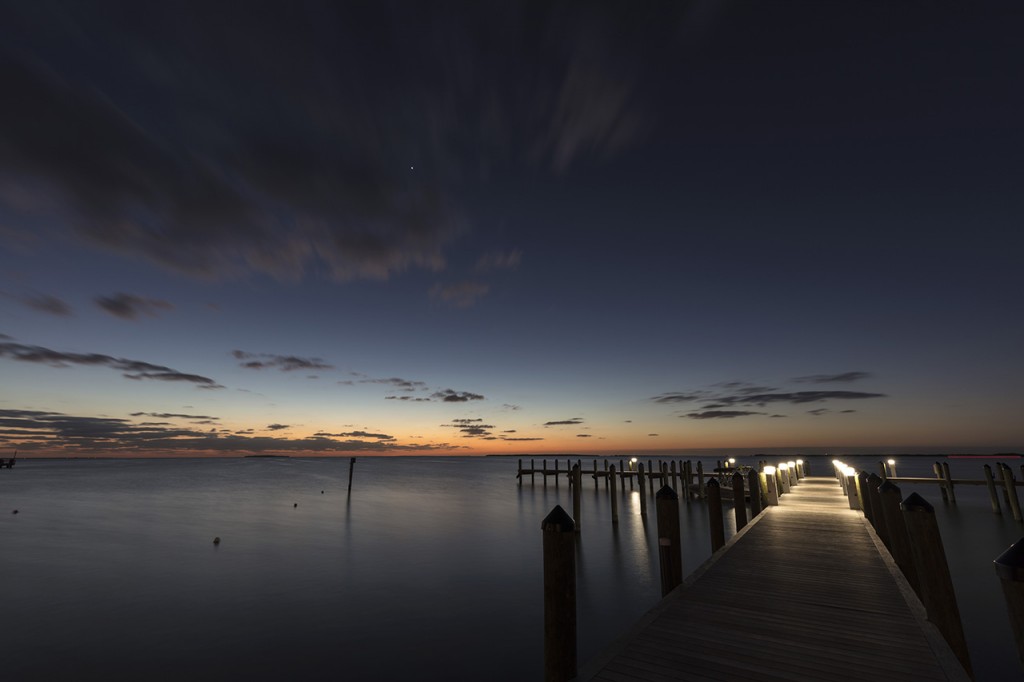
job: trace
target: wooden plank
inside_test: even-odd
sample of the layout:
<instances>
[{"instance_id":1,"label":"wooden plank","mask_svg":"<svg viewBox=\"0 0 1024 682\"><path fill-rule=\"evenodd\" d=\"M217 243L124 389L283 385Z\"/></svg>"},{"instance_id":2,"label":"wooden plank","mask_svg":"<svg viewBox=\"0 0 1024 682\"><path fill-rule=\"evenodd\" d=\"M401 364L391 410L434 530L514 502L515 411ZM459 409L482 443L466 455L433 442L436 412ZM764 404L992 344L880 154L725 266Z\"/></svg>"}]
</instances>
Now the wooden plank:
<instances>
[{"instance_id":1,"label":"wooden plank","mask_svg":"<svg viewBox=\"0 0 1024 682\"><path fill-rule=\"evenodd\" d=\"M781 504L764 512L650 613L636 630L586 666L578 679L626 682L684 680L775 682L812 679L827 682L862 680L964 680L965 674L949 665L949 658L926 633L920 614L913 612L859 513L851 510L834 478L807 478L781 499Z\"/></svg>"}]
</instances>

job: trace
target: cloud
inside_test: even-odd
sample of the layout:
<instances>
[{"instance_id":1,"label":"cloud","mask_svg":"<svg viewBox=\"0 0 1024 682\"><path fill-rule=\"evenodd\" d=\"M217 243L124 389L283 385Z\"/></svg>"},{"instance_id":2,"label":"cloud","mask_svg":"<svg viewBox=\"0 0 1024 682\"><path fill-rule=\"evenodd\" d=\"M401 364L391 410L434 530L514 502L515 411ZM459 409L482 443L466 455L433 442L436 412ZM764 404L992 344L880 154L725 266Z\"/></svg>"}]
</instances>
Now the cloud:
<instances>
[{"instance_id":1,"label":"cloud","mask_svg":"<svg viewBox=\"0 0 1024 682\"><path fill-rule=\"evenodd\" d=\"M322 436L294 439L266 436L248 436L252 429L243 430L233 435L224 435L217 432L138 424L120 418L76 416L47 411L0 409L0 444L31 450L63 451L68 454L85 453L193 453L212 452L233 454L307 452L329 453L352 452L422 452L462 448L447 443L429 444L411 443L403 444L389 441L339 440Z\"/></svg>"},{"instance_id":2,"label":"cloud","mask_svg":"<svg viewBox=\"0 0 1024 682\"><path fill-rule=\"evenodd\" d=\"M483 400L486 398L482 395L464 391L456 391L449 388L435 392L430 397L445 402L465 402L475 400Z\"/></svg>"},{"instance_id":3,"label":"cloud","mask_svg":"<svg viewBox=\"0 0 1024 682\"><path fill-rule=\"evenodd\" d=\"M846 410L842 410L838 413L843 414L855 413L858 411L854 409L844 409Z\"/></svg>"},{"instance_id":4,"label":"cloud","mask_svg":"<svg viewBox=\"0 0 1024 682\"><path fill-rule=\"evenodd\" d=\"M487 253L480 257L475 266L475 270L479 272L486 272L496 270L515 270L520 264L522 256L522 250L516 249L507 252L497 251Z\"/></svg>"},{"instance_id":5,"label":"cloud","mask_svg":"<svg viewBox=\"0 0 1024 682\"><path fill-rule=\"evenodd\" d=\"M542 425L546 427L552 426L569 425L576 425L581 424L585 421L582 418L576 417L567 420L551 421L546 422Z\"/></svg>"},{"instance_id":6,"label":"cloud","mask_svg":"<svg viewBox=\"0 0 1024 682\"><path fill-rule=\"evenodd\" d=\"M707 411L690 413L682 416L693 419L705 420L708 419L728 419L754 415L764 414L763 413L750 411L732 411L711 410Z\"/></svg>"},{"instance_id":7,"label":"cloud","mask_svg":"<svg viewBox=\"0 0 1024 682\"><path fill-rule=\"evenodd\" d=\"M651 398L650 400L656 403L663 404L670 404L684 402L693 402L705 398L708 393L701 391L696 392L686 393L677 392L665 393Z\"/></svg>"},{"instance_id":8,"label":"cloud","mask_svg":"<svg viewBox=\"0 0 1024 682\"><path fill-rule=\"evenodd\" d=\"M388 400L395 400L415 402L429 402L432 400L430 398L407 396L409 395L403 395L401 396L386 396L385 399Z\"/></svg>"},{"instance_id":9,"label":"cloud","mask_svg":"<svg viewBox=\"0 0 1024 682\"><path fill-rule=\"evenodd\" d=\"M193 415L173 413L138 412L134 412L129 414L132 416L147 416L164 419L172 418L176 418L196 420L218 420L218 417L202 415Z\"/></svg>"},{"instance_id":10,"label":"cloud","mask_svg":"<svg viewBox=\"0 0 1024 682\"><path fill-rule=\"evenodd\" d=\"M521 406L514 404L510 404L506 403L502 405L503 409L505 409L513 411L517 411L521 409Z\"/></svg>"},{"instance_id":11,"label":"cloud","mask_svg":"<svg viewBox=\"0 0 1024 682\"><path fill-rule=\"evenodd\" d=\"M671 404L683 402L703 402L702 409L713 410L738 406L755 406L762 407L774 403L802 404L832 400L859 400L886 397L887 394L839 390L780 392L770 388L746 384L742 382L731 382L721 385L732 389L732 392L714 393L701 391L688 393L666 393L650 398L652 402L660 404Z\"/></svg>"},{"instance_id":12,"label":"cloud","mask_svg":"<svg viewBox=\"0 0 1024 682\"><path fill-rule=\"evenodd\" d=\"M290 428L290 425L276 423L270 424L265 427L266 430L273 431L284 430Z\"/></svg>"},{"instance_id":13,"label":"cloud","mask_svg":"<svg viewBox=\"0 0 1024 682\"><path fill-rule=\"evenodd\" d=\"M471 281L465 281L447 285L437 284L428 292L431 298L458 308L467 308L473 305L489 292L490 286L484 283Z\"/></svg>"},{"instance_id":14,"label":"cloud","mask_svg":"<svg viewBox=\"0 0 1024 682\"><path fill-rule=\"evenodd\" d=\"M543 440L545 438L538 437L502 437L501 440L513 442L538 441Z\"/></svg>"},{"instance_id":15,"label":"cloud","mask_svg":"<svg viewBox=\"0 0 1024 682\"><path fill-rule=\"evenodd\" d=\"M266 353L252 353L234 349L230 354L237 359L245 361L238 364L242 367L249 369L268 369L275 368L284 372L300 370L320 370L333 369L335 366L325 363L321 358L306 358L295 356L289 356Z\"/></svg>"},{"instance_id":16,"label":"cloud","mask_svg":"<svg viewBox=\"0 0 1024 682\"><path fill-rule=\"evenodd\" d=\"M0 343L0 357L6 357L18 361L45 364L53 367L64 368L71 365L98 366L108 367L122 372L125 378L136 380L152 380L195 383L198 388L219 389L223 387L214 380L204 376L179 372L171 368L146 362L93 353L74 353L55 351L44 347L27 345L6 341Z\"/></svg>"},{"instance_id":17,"label":"cloud","mask_svg":"<svg viewBox=\"0 0 1024 682\"><path fill-rule=\"evenodd\" d=\"M650 433L649 432L648 437L657 437L660 435L657 433Z\"/></svg>"},{"instance_id":18,"label":"cloud","mask_svg":"<svg viewBox=\"0 0 1024 682\"><path fill-rule=\"evenodd\" d=\"M98 306L114 316L124 319L136 319L141 315L156 317L163 311L172 309L174 305L167 301L158 299L147 298L119 292L109 297L98 297L94 300Z\"/></svg>"},{"instance_id":19,"label":"cloud","mask_svg":"<svg viewBox=\"0 0 1024 682\"><path fill-rule=\"evenodd\" d=\"M457 428L466 438L479 437L483 437L487 439L495 439L492 432L495 427L491 424L483 424L481 418L458 418L452 420L451 424L441 424L440 426L446 428Z\"/></svg>"},{"instance_id":20,"label":"cloud","mask_svg":"<svg viewBox=\"0 0 1024 682\"><path fill-rule=\"evenodd\" d=\"M49 295L38 295L34 296L28 296L20 299L24 305L34 310L58 316L69 316L73 313L71 307L64 301L56 297Z\"/></svg>"},{"instance_id":21,"label":"cloud","mask_svg":"<svg viewBox=\"0 0 1024 682\"><path fill-rule=\"evenodd\" d=\"M352 432L334 433L318 432L313 435L323 437L359 438L369 438L381 440L395 440L395 437L391 435L380 433L374 433L363 431L350 431Z\"/></svg>"},{"instance_id":22,"label":"cloud","mask_svg":"<svg viewBox=\"0 0 1024 682\"><path fill-rule=\"evenodd\" d=\"M593 437L592 434L576 434L576 437L581 438L588 438Z\"/></svg>"},{"instance_id":23,"label":"cloud","mask_svg":"<svg viewBox=\"0 0 1024 682\"><path fill-rule=\"evenodd\" d=\"M411 392L417 390L426 390L426 382L403 379L395 377L387 378L374 379L370 378L359 380L360 384L377 384L388 385L401 390Z\"/></svg>"},{"instance_id":24,"label":"cloud","mask_svg":"<svg viewBox=\"0 0 1024 682\"><path fill-rule=\"evenodd\" d=\"M816 416L821 416L830 412L829 408L818 408L816 409L808 410L807 413Z\"/></svg>"},{"instance_id":25,"label":"cloud","mask_svg":"<svg viewBox=\"0 0 1024 682\"><path fill-rule=\"evenodd\" d=\"M850 371L842 373L829 375L813 375L798 377L791 380L796 383L847 383L871 377L870 373L862 371Z\"/></svg>"}]
</instances>

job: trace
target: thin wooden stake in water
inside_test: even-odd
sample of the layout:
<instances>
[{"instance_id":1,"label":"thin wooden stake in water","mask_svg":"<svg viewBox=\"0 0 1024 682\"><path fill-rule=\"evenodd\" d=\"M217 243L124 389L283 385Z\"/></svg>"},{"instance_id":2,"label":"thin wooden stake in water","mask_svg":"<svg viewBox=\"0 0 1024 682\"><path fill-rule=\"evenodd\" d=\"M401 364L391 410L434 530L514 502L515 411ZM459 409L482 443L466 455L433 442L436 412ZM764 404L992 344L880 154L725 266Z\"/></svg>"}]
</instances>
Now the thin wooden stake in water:
<instances>
[{"instance_id":1,"label":"thin wooden stake in water","mask_svg":"<svg viewBox=\"0 0 1024 682\"><path fill-rule=\"evenodd\" d=\"M610 466L609 471L610 491L612 524L614 525L618 523L618 498L616 492L616 486L615 475L616 469L614 464Z\"/></svg>"},{"instance_id":2,"label":"thin wooden stake in water","mask_svg":"<svg viewBox=\"0 0 1024 682\"><path fill-rule=\"evenodd\" d=\"M671 487L665 485L656 493L656 504L657 526L659 541L659 554L662 591L664 597L682 582L683 574L682 566L678 495Z\"/></svg>"},{"instance_id":3,"label":"thin wooden stake in water","mask_svg":"<svg viewBox=\"0 0 1024 682\"><path fill-rule=\"evenodd\" d=\"M573 517L575 524L575 532L580 534L581 528L581 522L580 518L581 508L581 465L578 463L573 466L571 476L572 488Z\"/></svg>"},{"instance_id":4,"label":"thin wooden stake in water","mask_svg":"<svg viewBox=\"0 0 1024 682\"><path fill-rule=\"evenodd\" d=\"M963 631L962 623L943 545L935 517L934 508L917 493L912 493L901 505L904 520L910 541L915 568L919 580L921 600L927 611L928 618L940 631L966 671L971 676L970 659Z\"/></svg>"},{"instance_id":5,"label":"thin wooden stake in water","mask_svg":"<svg viewBox=\"0 0 1024 682\"><path fill-rule=\"evenodd\" d=\"M999 503L993 475L990 465L986 464L984 466L984 475L987 488L989 493L991 506L994 513L1001 515L1001 508Z\"/></svg>"},{"instance_id":6,"label":"thin wooden stake in water","mask_svg":"<svg viewBox=\"0 0 1024 682\"><path fill-rule=\"evenodd\" d=\"M638 465L639 497L641 518L647 518L647 501L646 503L647 493L644 484L644 474L645 472L644 463L640 462Z\"/></svg>"},{"instance_id":7,"label":"thin wooden stake in water","mask_svg":"<svg viewBox=\"0 0 1024 682\"><path fill-rule=\"evenodd\" d=\"M1020 505L1016 490L1012 469L1007 464L999 463L1009 506L1016 521L1022 521L1022 517Z\"/></svg>"},{"instance_id":8,"label":"thin wooden stake in water","mask_svg":"<svg viewBox=\"0 0 1024 682\"><path fill-rule=\"evenodd\" d=\"M697 465L698 487L698 497L703 499L706 495L706 489L703 465L702 461L698 460Z\"/></svg>"},{"instance_id":9,"label":"thin wooden stake in water","mask_svg":"<svg viewBox=\"0 0 1024 682\"><path fill-rule=\"evenodd\" d=\"M943 476L945 480L948 491L949 499L950 503L956 504L955 486L951 475L949 463L944 461L942 464Z\"/></svg>"},{"instance_id":10,"label":"thin wooden stake in water","mask_svg":"<svg viewBox=\"0 0 1024 682\"><path fill-rule=\"evenodd\" d=\"M353 473L354 465L357 459L353 457L354 458L350 458L349 474L348 487L348 495L351 494Z\"/></svg>"},{"instance_id":11,"label":"thin wooden stake in water","mask_svg":"<svg viewBox=\"0 0 1024 682\"><path fill-rule=\"evenodd\" d=\"M706 485L708 500L708 509L711 540L711 548L713 553L725 545L724 530L724 520L723 515L720 485L716 477L711 477Z\"/></svg>"},{"instance_id":12,"label":"thin wooden stake in water","mask_svg":"<svg viewBox=\"0 0 1024 682\"><path fill-rule=\"evenodd\" d=\"M545 682L567 682L577 675L577 630L576 607L575 524L561 506L556 506L542 522L544 575L544 658Z\"/></svg>"},{"instance_id":13,"label":"thin wooden stake in water","mask_svg":"<svg viewBox=\"0 0 1024 682\"><path fill-rule=\"evenodd\" d=\"M734 501L734 510L737 532L745 526L747 522L746 513L744 487L744 476L738 471L732 475L732 485Z\"/></svg>"},{"instance_id":14,"label":"thin wooden stake in water","mask_svg":"<svg viewBox=\"0 0 1024 682\"><path fill-rule=\"evenodd\" d=\"M1020 663L1024 667L1024 538L1015 543L994 561L995 571L1000 579L1017 648Z\"/></svg>"},{"instance_id":15,"label":"thin wooden stake in water","mask_svg":"<svg viewBox=\"0 0 1024 682\"><path fill-rule=\"evenodd\" d=\"M949 499L944 480L941 466L937 461L933 465L933 471L936 477L939 481L939 488L943 502L948 502Z\"/></svg>"}]
</instances>

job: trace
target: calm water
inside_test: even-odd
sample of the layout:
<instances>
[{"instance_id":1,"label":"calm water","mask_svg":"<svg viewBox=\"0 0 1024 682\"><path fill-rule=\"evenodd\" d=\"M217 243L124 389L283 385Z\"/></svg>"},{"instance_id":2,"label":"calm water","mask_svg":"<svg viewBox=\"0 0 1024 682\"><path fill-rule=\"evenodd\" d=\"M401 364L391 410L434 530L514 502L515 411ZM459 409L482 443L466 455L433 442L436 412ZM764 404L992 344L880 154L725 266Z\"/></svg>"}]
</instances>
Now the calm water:
<instances>
[{"instance_id":1,"label":"calm water","mask_svg":"<svg viewBox=\"0 0 1024 682\"><path fill-rule=\"evenodd\" d=\"M3 679L299 679L346 676L355 679L537 680L542 678L541 520L556 503L572 510L566 484L515 486L515 459L363 458L357 462L351 500L346 495L348 460L313 459L19 461L16 469L0 471L0 629L3 639ZM584 662L650 608L660 596L654 524L640 521L638 493L623 492L618 528L611 527L607 492L585 479L578 563L580 657ZM958 506L943 507L935 486L904 487L904 494L916 488L937 507L979 680L1001 680L1017 673L1015 651L991 560L1024 532L1011 518L992 515L984 488L958 488ZM711 553L704 507L694 503L681 509L685 572L695 569ZM981 464L951 460L954 476L980 478ZM926 475L932 459L900 463L901 475ZM863 466L873 471L876 458L865 458Z\"/></svg>"}]
</instances>

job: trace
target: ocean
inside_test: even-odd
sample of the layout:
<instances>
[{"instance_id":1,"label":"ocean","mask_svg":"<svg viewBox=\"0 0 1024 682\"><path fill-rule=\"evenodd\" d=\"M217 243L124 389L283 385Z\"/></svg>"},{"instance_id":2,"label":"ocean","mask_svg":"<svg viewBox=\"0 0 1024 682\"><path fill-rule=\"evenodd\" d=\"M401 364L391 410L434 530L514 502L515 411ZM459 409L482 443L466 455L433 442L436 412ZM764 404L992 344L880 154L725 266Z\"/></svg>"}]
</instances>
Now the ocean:
<instances>
[{"instance_id":1,"label":"ocean","mask_svg":"<svg viewBox=\"0 0 1024 682\"><path fill-rule=\"evenodd\" d=\"M567 481L517 485L515 458L360 458L356 463L351 497L347 495L348 458L288 458L109 460L19 460L14 470L0 470L0 624L4 680L253 680L339 678L367 680L542 680L542 607L541 520L557 503L572 511ZM611 525L608 492L585 475L577 558L580 662L584 662L621 634L660 599L653 498L650 523L639 516L639 491L620 490L619 525ZM957 487L958 505L943 504L936 485L901 485L904 495L917 490L936 507L978 680L1004 680L1019 675L1016 652L992 560L1024 532L1008 513L993 515L984 486ZM710 540L705 506L680 502L685 575L710 557ZM898 460L899 475L930 476L932 457ZM950 459L954 478L981 478L982 461ZM850 458L854 466L876 472L878 457ZM819 458L810 459L815 474L827 474L832 465ZM731 508L726 510L727 535L734 531Z\"/></svg>"}]
</instances>

